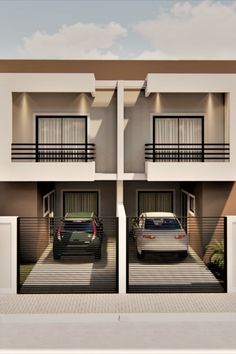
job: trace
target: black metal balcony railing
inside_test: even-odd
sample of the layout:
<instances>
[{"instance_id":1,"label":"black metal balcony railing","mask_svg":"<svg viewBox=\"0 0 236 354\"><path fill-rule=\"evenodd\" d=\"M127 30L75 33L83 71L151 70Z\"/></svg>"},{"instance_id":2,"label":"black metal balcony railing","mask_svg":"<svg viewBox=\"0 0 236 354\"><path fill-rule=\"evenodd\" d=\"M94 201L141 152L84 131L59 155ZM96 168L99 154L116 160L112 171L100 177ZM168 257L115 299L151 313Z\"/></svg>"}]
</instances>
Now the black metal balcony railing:
<instances>
[{"instance_id":1,"label":"black metal balcony railing","mask_svg":"<svg viewBox=\"0 0 236 354\"><path fill-rule=\"evenodd\" d=\"M95 144L87 143L58 143L45 144L25 143L27 144L19 143L13 143L12 146L12 161L22 161L47 162L85 162L94 161L95 157Z\"/></svg>"},{"instance_id":2,"label":"black metal balcony railing","mask_svg":"<svg viewBox=\"0 0 236 354\"><path fill-rule=\"evenodd\" d=\"M206 162L229 161L230 155L229 144L158 144L150 143L145 145L145 160L155 162Z\"/></svg>"}]
</instances>

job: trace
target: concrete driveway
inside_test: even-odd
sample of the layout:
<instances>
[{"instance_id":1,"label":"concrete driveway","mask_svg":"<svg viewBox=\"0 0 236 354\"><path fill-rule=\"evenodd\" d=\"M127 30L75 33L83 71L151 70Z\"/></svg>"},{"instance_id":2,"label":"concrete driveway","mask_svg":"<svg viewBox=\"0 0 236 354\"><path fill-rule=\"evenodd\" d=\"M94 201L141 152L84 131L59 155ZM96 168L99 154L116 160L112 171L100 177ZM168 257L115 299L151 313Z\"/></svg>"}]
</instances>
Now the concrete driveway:
<instances>
[{"instance_id":1,"label":"concrete driveway","mask_svg":"<svg viewBox=\"0 0 236 354\"><path fill-rule=\"evenodd\" d=\"M59 260L54 260L52 252L52 243L50 243L32 270L20 289L20 293L62 293L91 292L116 292L116 240L113 238L105 238L102 247L102 256L101 260L95 260L94 256L90 255L82 256L67 256L63 257Z\"/></svg>"},{"instance_id":2,"label":"concrete driveway","mask_svg":"<svg viewBox=\"0 0 236 354\"><path fill-rule=\"evenodd\" d=\"M189 250L189 255L183 260L171 255L146 254L144 260L138 260L136 254L135 242L131 237L129 240L129 292L192 292L223 292L224 290L220 283L190 246Z\"/></svg>"},{"instance_id":3,"label":"concrete driveway","mask_svg":"<svg viewBox=\"0 0 236 354\"><path fill-rule=\"evenodd\" d=\"M98 261L91 256L62 257L61 260L55 261L52 255L52 243L48 246L31 272L21 288L20 293L64 293L93 292L97 293L102 292L116 292L116 243L113 237L103 243L102 255L102 259ZM139 292L143 293L150 292L162 292L166 293L171 292L215 292L219 293L225 291L220 283L197 255L191 247L189 250L189 254L187 258L183 260L177 258L169 255L158 256L154 254L146 254L144 260L138 260L136 254L135 243L131 238L129 241L129 264L128 268L129 278L129 292Z\"/></svg>"}]
</instances>

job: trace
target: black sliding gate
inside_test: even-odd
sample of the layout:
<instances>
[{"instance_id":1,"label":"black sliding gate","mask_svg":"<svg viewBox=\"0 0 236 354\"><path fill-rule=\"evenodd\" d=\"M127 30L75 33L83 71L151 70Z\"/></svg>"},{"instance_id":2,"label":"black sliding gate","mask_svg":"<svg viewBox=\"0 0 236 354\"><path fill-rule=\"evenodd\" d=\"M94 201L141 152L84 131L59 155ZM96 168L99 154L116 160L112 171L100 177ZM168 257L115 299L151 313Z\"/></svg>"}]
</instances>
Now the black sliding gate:
<instances>
[{"instance_id":1,"label":"black sliding gate","mask_svg":"<svg viewBox=\"0 0 236 354\"><path fill-rule=\"evenodd\" d=\"M140 255L137 251L137 237L145 237L140 230L140 219L135 217L127 218L127 292L132 293L177 293L181 292L194 293L219 293L227 291L226 272L226 218L222 217L199 217L179 218L180 222L186 230L188 241L188 250L186 254L182 251L177 250L178 246L172 246L170 239L163 243L163 237L158 238L158 234L150 231L146 233L147 241L153 243L156 239L156 248L159 252L144 252ZM182 237L180 231L173 236L178 239ZM176 247L176 251L172 250Z\"/></svg>"},{"instance_id":2,"label":"black sliding gate","mask_svg":"<svg viewBox=\"0 0 236 354\"><path fill-rule=\"evenodd\" d=\"M84 254L73 250L76 245L78 234L75 227L72 235L73 241L69 246L72 251L73 255L69 254L60 256L57 253L53 255L53 244L55 238L64 237L61 230L64 221L63 218L40 218L20 217L18 224L18 293L106 293L114 293L118 292L118 259L117 255L118 225L117 218L113 217L103 217L99 219L96 229L89 230L91 237L99 237L102 233L101 255L86 251ZM88 241L85 234L78 237L84 237L84 245Z\"/></svg>"},{"instance_id":3,"label":"black sliding gate","mask_svg":"<svg viewBox=\"0 0 236 354\"><path fill-rule=\"evenodd\" d=\"M168 252L168 242L164 243L165 252L154 252L144 253L144 257L137 254L137 229L140 221L138 217L127 218L127 293L182 293L186 292L193 293L218 293L227 291L226 246L226 217L200 217L178 218L184 227L188 236L188 255L176 251ZM103 238L100 259L96 259L94 254L63 256L58 259L53 258L53 240L57 235L63 218L32 218L20 217L18 224L18 293L24 294L43 293L118 293L118 219L111 217L103 217L99 219L103 232ZM181 236L180 232L175 235L177 239ZM147 236L151 238L152 232Z\"/></svg>"}]
</instances>

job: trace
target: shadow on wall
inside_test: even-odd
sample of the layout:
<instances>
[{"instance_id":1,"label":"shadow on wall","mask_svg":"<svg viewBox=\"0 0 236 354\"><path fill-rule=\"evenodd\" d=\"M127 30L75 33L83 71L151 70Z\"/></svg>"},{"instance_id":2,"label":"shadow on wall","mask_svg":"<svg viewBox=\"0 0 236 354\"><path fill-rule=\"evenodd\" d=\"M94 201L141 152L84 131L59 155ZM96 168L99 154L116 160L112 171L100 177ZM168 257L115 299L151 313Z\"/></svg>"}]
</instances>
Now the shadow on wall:
<instances>
[{"instance_id":1,"label":"shadow on wall","mask_svg":"<svg viewBox=\"0 0 236 354\"><path fill-rule=\"evenodd\" d=\"M125 122L125 130L124 134L125 146L125 173L145 173L144 144L150 142L150 136L151 132L150 127L150 114L152 111L149 102L145 96L144 91L127 91L125 95L125 108L124 112Z\"/></svg>"},{"instance_id":2,"label":"shadow on wall","mask_svg":"<svg viewBox=\"0 0 236 354\"><path fill-rule=\"evenodd\" d=\"M96 172L101 173L116 173L116 138L117 140L116 131L116 110L117 106L116 101L116 92L114 91L100 92L98 91L91 107L90 118L90 123L89 134L90 142L96 144Z\"/></svg>"}]
</instances>

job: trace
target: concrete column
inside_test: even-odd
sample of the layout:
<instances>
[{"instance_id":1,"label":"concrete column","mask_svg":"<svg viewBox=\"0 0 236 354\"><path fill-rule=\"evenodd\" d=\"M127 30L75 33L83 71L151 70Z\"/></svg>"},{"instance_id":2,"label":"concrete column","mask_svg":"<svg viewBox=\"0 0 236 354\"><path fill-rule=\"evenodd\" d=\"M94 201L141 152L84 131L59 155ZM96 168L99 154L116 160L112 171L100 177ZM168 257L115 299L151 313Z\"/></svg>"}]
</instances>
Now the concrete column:
<instances>
[{"instance_id":1,"label":"concrete column","mask_svg":"<svg viewBox=\"0 0 236 354\"><path fill-rule=\"evenodd\" d=\"M229 143L229 136L230 126L229 122L230 118L230 95L229 93L225 93L225 115L224 134L225 143Z\"/></svg>"},{"instance_id":2,"label":"concrete column","mask_svg":"<svg viewBox=\"0 0 236 354\"><path fill-rule=\"evenodd\" d=\"M119 279L119 293L126 293L126 289L127 267L127 250L126 252L127 246L126 224L126 216L124 207L123 202L123 181L117 181L117 206L118 228L118 247L119 253L118 251L119 257L118 261L119 267L118 271Z\"/></svg>"},{"instance_id":3,"label":"concrete column","mask_svg":"<svg viewBox=\"0 0 236 354\"><path fill-rule=\"evenodd\" d=\"M124 167L124 85L123 81L118 81L117 84L117 212L119 232L118 237L119 271L118 269L119 279L119 293L126 293L127 260L126 257L126 216L124 207L123 202L123 189Z\"/></svg>"},{"instance_id":4,"label":"concrete column","mask_svg":"<svg viewBox=\"0 0 236 354\"><path fill-rule=\"evenodd\" d=\"M227 249L225 249L225 252L227 252L227 292L230 293L235 293L236 291L236 259L235 255L236 251L236 216L228 216L227 219Z\"/></svg>"},{"instance_id":5,"label":"concrete column","mask_svg":"<svg viewBox=\"0 0 236 354\"><path fill-rule=\"evenodd\" d=\"M124 85L123 81L118 81L117 84L117 180L121 180L123 179L124 169Z\"/></svg>"}]
</instances>

